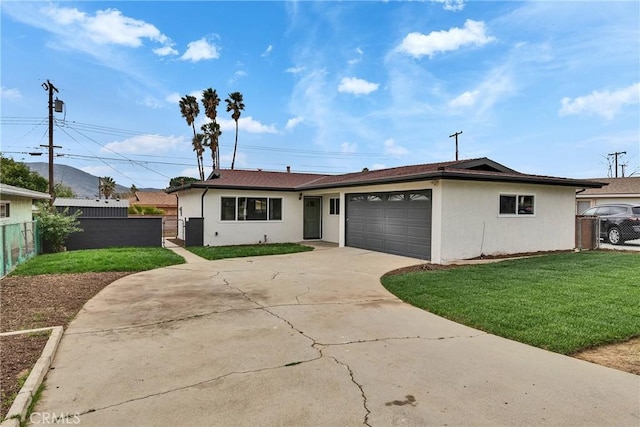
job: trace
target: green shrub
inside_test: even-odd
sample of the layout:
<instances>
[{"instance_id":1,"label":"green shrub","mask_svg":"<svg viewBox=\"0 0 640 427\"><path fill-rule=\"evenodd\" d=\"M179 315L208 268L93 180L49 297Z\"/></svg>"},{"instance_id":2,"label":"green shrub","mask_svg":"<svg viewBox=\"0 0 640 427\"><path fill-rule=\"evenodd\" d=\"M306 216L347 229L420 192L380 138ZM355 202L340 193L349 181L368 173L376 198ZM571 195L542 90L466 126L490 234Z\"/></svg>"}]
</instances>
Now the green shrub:
<instances>
[{"instance_id":1,"label":"green shrub","mask_svg":"<svg viewBox=\"0 0 640 427\"><path fill-rule=\"evenodd\" d=\"M129 207L128 213L134 215L164 215L165 211L156 207L148 206L142 206L134 204Z\"/></svg>"},{"instance_id":2,"label":"green shrub","mask_svg":"<svg viewBox=\"0 0 640 427\"><path fill-rule=\"evenodd\" d=\"M64 251L64 243L70 234L83 231L79 226L78 216L82 214L80 210L70 215L67 208L61 213L46 202L38 203L38 210L34 215L37 221L43 240L43 251L49 253Z\"/></svg>"}]
</instances>

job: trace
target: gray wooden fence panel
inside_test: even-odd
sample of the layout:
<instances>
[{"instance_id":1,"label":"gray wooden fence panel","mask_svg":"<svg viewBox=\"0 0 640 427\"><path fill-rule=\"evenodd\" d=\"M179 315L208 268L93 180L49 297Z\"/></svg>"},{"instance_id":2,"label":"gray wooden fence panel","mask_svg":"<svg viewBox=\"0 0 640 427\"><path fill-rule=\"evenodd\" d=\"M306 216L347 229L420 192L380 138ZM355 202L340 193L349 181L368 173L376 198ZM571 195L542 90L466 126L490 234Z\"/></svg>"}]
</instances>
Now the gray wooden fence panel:
<instances>
[{"instance_id":1,"label":"gray wooden fence panel","mask_svg":"<svg viewBox=\"0 0 640 427\"><path fill-rule=\"evenodd\" d=\"M143 247L162 247L162 217L150 218L78 218L83 232L74 233L69 236L65 244L68 250L93 249L130 246Z\"/></svg>"}]
</instances>

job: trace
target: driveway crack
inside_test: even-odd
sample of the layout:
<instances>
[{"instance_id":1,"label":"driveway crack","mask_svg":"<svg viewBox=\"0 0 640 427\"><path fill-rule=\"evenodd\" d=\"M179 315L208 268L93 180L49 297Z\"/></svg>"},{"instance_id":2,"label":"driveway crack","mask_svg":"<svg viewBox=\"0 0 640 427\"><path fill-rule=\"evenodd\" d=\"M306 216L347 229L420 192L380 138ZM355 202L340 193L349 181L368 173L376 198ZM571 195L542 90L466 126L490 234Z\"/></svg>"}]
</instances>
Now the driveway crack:
<instances>
[{"instance_id":1,"label":"driveway crack","mask_svg":"<svg viewBox=\"0 0 640 427\"><path fill-rule=\"evenodd\" d=\"M123 405L129 403L147 399L172 393L203 385L212 382L234 375L239 375L250 374L273 370L285 368L301 364L312 362L322 358L321 352L319 356L309 359L292 363L288 363L284 365L275 366L243 371L233 371L211 378L202 381L171 389L145 395L97 408L93 408L74 414L80 416L99 411L105 410Z\"/></svg>"},{"instance_id":2,"label":"driveway crack","mask_svg":"<svg viewBox=\"0 0 640 427\"><path fill-rule=\"evenodd\" d=\"M308 286L306 286L306 291L296 296L295 298L298 304L301 304L299 298L309 293L311 288Z\"/></svg>"},{"instance_id":3,"label":"driveway crack","mask_svg":"<svg viewBox=\"0 0 640 427\"><path fill-rule=\"evenodd\" d=\"M341 346L346 345L366 343L386 341L397 340L424 340L431 341L444 340L466 338L474 338L480 336L487 335L483 332L478 334L465 336L449 336L431 337L415 336L393 337L387 337L368 339L355 340L343 342L329 343L325 343L317 342L317 344L325 347L332 346Z\"/></svg>"},{"instance_id":4,"label":"driveway crack","mask_svg":"<svg viewBox=\"0 0 640 427\"><path fill-rule=\"evenodd\" d=\"M371 413L370 409L368 407L368 403L367 398L362 385L355 380L354 374L352 370L348 364L343 362L339 360L336 357L332 356L330 357L338 364L346 368L349 374L352 383L356 385L360 391L362 397L364 410L365 410L365 414L363 422L364 425L371 427L368 420Z\"/></svg>"}]
</instances>

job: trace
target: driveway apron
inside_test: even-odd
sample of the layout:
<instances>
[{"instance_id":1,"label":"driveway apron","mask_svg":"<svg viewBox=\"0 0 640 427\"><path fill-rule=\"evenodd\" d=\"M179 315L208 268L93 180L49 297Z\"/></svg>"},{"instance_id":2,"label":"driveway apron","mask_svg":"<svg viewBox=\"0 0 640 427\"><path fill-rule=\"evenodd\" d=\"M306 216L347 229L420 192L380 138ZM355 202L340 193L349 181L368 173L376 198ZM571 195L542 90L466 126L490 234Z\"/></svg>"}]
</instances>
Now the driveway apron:
<instances>
[{"instance_id":1,"label":"driveway apron","mask_svg":"<svg viewBox=\"0 0 640 427\"><path fill-rule=\"evenodd\" d=\"M189 258L189 263L131 275L114 282L87 303L65 333L46 381L46 388L35 409L40 421L45 413L65 416L83 426L288 426L558 425L639 426L640 377L490 335L449 321L401 302L380 285L379 276L390 270L416 264L418 260L352 248L323 248L305 253L214 261Z\"/></svg>"}]
</instances>

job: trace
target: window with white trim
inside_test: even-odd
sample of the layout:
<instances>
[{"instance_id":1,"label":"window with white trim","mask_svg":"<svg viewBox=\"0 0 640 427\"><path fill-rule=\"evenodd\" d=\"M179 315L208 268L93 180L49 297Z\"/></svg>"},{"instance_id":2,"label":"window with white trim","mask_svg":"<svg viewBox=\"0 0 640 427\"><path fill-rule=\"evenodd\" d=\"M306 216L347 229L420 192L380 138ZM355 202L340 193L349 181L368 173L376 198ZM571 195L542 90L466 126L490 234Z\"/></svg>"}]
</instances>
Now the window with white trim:
<instances>
[{"instance_id":1,"label":"window with white trim","mask_svg":"<svg viewBox=\"0 0 640 427\"><path fill-rule=\"evenodd\" d=\"M499 201L499 214L502 215L527 216L535 214L535 196L530 194L501 194Z\"/></svg>"},{"instance_id":2,"label":"window with white trim","mask_svg":"<svg viewBox=\"0 0 640 427\"><path fill-rule=\"evenodd\" d=\"M250 197L221 197L221 221L278 221L282 220L282 198Z\"/></svg>"},{"instance_id":3,"label":"window with white trim","mask_svg":"<svg viewBox=\"0 0 640 427\"><path fill-rule=\"evenodd\" d=\"M0 218L9 218L10 216L10 202L6 201L0 201Z\"/></svg>"},{"instance_id":4,"label":"window with white trim","mask_svg":"<svg viewBox=\"0 0 640 427\"><path fill-rule=\"evenodd\" d=\"M329 201L329 214L332 215L339 215L340 213L340 199L338 198L330 198Z\"/></svg>"}]
</instances>

